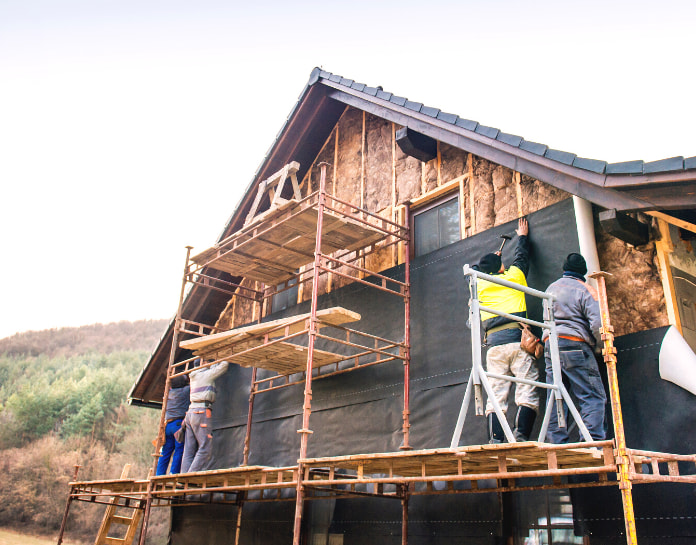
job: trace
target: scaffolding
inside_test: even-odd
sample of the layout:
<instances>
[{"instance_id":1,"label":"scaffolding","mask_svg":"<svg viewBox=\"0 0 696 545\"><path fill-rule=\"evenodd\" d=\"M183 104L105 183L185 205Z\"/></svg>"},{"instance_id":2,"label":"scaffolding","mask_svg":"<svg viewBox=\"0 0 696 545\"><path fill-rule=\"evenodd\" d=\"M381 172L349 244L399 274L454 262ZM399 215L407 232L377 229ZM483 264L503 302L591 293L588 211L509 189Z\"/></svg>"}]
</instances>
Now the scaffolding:
<instances>
[{"instance_id":1,"label":"scaffolding","mask_svg":"<svg viewBox=\"0 0 696 545\"><path fill-rule=\"evenodd\" d=\"M484 388L509 443L517 442L504 413L488 381L488 377L511 382L524 383L535 387L549 390L544 420L540 429L538 441L543 443L546 436L552 410L556 410L559 426L566 427L564 403L566 404L584 440L591 443L592 439L563 382L558 345L558 336L553 311L554 296L477 270L466 264L463 268L464 276L469 279L470 296L469 301L469 323L471 331L472 367L450 447L456 447L459 442L473 391L475 406L475 415L480 416L484 415L482 392ZM482 361L481 328L481 315L482 311L519 323L540 328L548 332L549 351L552 362L554 383L545 383L509 375L499 375L485 370ZM481 305L478 296L477 283L480 279L542 299L543 305L544 321L540 322Z\"/></svg>"},{"instance_id":2,"label":"scaffolding","mask_svg":"<svg viewBox=\"0 0 696 545\"><path fill-rule=\"evenodd\" d=\"M155 507L224 503L237 505L236 544L240 541L243 504L253 502L294 501L293 545L300 545L304 503L314 499L373 497L396 499L402 506L401 543L408 544L408 506L411 495L487 493L583 487L616 486L621 487L627 528L627 543L636 544L630 489L633 484L661 482L696 483L696 455L680 455L634 450L626 447L616 381L615 358L603 278L599 278L602 306L604 352L609 372L616 439L559 445L535 442L458 446L442 449L413 450L409 444L410 320L410 223L408 206L400 222L390 221L330 195L326 189L326 163L322 164L318 190L302 199L295 175L299 165L292 163L262 183L243 228L195 257L188 247L164 391L156 454L164 440L165 408L172 377L190 372L188 365L195 357L204 360L203 368L224 360L252 368L242 466L238 467L134 479L79 481L73 477L58 542L62 541L72 500L111 505L117 502L143 511L138 543L145 545L150 510ZM403 363L402 445L396 452L308 458L313 381L392 361ZM304 384L300 446L297 463L284 467L248 466L255 396L298 384ZM398 296L403 302L403 339L386 339L347 327L361 316L341 307L319 309L319 277L332 275ZM187 285L195 285L248 300L256 306L257 323L226 331L181 316ZM290 288L289 284L311 286L310 312L288 318L263 322L272 297ZM367 256L391 247L403 260L403 281L369 270ZM261 290L219 278L212 270L261 282ZM175 362L179 346L192 350L194 357ZM283 198L286 179L291 180L293 199ZM256 213L265 197L270 204L269 210ZM567 478L576 475L588 476L580 482ZM257 370L264 369L268 376L259 379Z\"/></svg>"}]
</instances>

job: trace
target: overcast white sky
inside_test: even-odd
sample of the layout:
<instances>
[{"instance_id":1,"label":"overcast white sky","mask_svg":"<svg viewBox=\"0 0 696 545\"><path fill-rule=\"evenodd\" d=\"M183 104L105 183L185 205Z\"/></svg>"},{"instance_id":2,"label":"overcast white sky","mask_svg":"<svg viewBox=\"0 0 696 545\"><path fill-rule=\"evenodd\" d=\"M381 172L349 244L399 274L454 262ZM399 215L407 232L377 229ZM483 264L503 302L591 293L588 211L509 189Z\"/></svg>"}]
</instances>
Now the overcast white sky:
<instances>
[{"instance_id":1,"label":"overcast white sky","mask_svg":"<svg viewBox=\"0 0 696 545\"><path fill-rule=\"evenodd\" d=\"M504 130L581 156L612 161L696 155L694 98L695 2L529 1L328 1L116 0L0 0L0 231L2 235L0 338L22 331L123 320L170 318L175 313L187 243L201 250L213 244L308 79L314 66Z\"/></svg>"}]
</instances>

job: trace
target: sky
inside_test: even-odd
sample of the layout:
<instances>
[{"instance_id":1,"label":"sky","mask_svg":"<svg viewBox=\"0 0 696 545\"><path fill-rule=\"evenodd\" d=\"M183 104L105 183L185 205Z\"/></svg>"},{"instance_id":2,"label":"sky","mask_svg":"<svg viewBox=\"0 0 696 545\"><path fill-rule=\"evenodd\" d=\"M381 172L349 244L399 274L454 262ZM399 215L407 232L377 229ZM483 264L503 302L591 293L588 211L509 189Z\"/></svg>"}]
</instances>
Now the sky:
<instances>
[{"instance_id":1,"label":"sky","mask_svg":"<svg viewBox=\"0 0 696 545\"><path fill-rule=\"evenodd\" d=\"M0 231L3 244L0 271L0 339L19 332L129 320L171 318L176 312L187 244L199 252L214 244L307 82L314 66L513 134L582 156L611 162L696 155L693 58L696 3L673 1L443 1L354 1L90 0L0 0Z\"/></svg>"}]
</instances>

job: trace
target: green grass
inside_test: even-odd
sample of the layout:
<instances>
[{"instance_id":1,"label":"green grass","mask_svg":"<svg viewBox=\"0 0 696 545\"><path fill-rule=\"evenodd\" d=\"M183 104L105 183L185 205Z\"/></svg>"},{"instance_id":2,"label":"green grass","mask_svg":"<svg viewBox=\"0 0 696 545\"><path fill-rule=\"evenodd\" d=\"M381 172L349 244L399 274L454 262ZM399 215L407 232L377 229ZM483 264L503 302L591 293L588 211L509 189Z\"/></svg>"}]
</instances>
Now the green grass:
<instances>
[{"instance_id":1,"label":"green grass","mask_svg":"<svg viewBox=\"0 0 696 545\"><path fill-rule=\"evenodd\" d=\"M39 536L24 534L17 531L0 528L0 545L55 545L57 542L57 534L54 536ZM75 545L79 542L64 539L63 544L66 545Z\"/></svg>"}]
</instances>

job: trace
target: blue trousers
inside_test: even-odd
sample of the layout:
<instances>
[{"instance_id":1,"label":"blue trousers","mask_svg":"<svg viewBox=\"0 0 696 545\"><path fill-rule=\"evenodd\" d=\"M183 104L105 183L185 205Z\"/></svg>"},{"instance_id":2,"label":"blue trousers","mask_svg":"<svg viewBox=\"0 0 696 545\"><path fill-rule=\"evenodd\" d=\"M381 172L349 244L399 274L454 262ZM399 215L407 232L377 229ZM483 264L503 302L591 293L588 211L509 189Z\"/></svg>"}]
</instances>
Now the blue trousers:
<instances>
[{"instance_id":1,"label":"blue trousers","mask_svg":"<svg viewBox=\"0 0 696 545\"><path fill-rule=\"evenodd\" d=\"M171 458L172 463L170 473L175 474L180 472L184 447L184 442L180 443L175 440L174 435L181 427L183 419L177 419L167 424L165 428L165 442L162 447L156 471L156 475L165 475Z\"/></svg>"},{"instance_id":2,"label":"blue trousers","mask_svg":"<svg viewBox=\"0 0 696 545\"><path fill-rule=\"evenodd\" d=\"M588 343L559 338L559 352L564 384L575 401L583 422L587 428L593 440L605 440L605 419L606 395L595 356ZM552 406L547 436L549 442L557 444L569 442L568 428L559 428L556 408ZM549 384L553 383L553 373L548 341L545 347L546 380ZM570 424L567 406L564 404L565 410L566 424Z\"/></svg>"}]
</instances>

